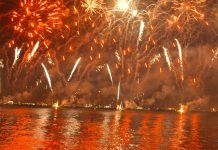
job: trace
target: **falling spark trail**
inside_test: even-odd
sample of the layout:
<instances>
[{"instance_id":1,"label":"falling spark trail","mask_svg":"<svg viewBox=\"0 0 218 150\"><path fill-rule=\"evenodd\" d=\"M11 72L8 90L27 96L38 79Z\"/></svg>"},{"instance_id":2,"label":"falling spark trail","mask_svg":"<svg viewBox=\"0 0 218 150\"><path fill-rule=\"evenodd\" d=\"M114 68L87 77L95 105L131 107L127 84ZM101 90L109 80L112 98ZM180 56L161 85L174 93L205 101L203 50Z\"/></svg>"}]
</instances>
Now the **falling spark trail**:
<instances>
[{"instance_id":1,"label":"falling spark trail","mask_svg":"<svg viewBox=\"0 0 218 150\"><path fill-rule=\"evenodd\" d=\"M137 42L137 51L139 47L139 42L142 41L142 38L144 30L145 25L144 21L141 21L140 24L139 34Z\"/></svg>"},{"instance_id":2,"label":"falling spark trail","mask_svg":"<svg viewBox=\"0 0 218 150\"><path fill-rule=\"evenodd\" d=\"M117 99L117 103L119 101L120 95L120 80L118 86Z\"/></svg>"},{"instance_id":3,"label":"falling spark trail","mask_svg":"<svg viewBox=\"0 0 218 150\"><path fill-rule=\"evenodd\" d=\"M39 43L40 45L39 40L35 45L31 52L28 56L28 60L29 62L31 58L32 58L39 47Z\"/></svg>"},{"instance_id":4,"label":"falling spark trail","mask_svg":"<svg viewBox=\"0 0 218 150\"><path fill-rule=\"evenodd\" d=\"M51 79L49 74L44 64L42 62L41 64L43 68L48 82L51 92L53 93L52 84L51 83Z\"/></svg>"},{"instance_id":5,"label":"falling spark trail","mask_svg":"<svg viewBox=\"0 0 218 150\"><path fill-rule=\"evenodd\" d=\"M115 55L119 63L121 60L120 56L117 50L115 53Z\"/></svg>"},{"instance_id":6,"label":"falling spark trail","mask_svg":"<svg viewBox=\"0 0 218 150\"><path fill-rule=\"evenodd\" d=\"M69 82L73 75L79 63L80 63L81 58L82 57L78 58L74 66L68 79L68 83Z\"/></svg>"},{"instance_id":7,"label":"falling spark trail","mask_svg":"<svg viewBox=\"0 0 218 150\"><path fill-rule=\"evenodd\" d=\"M107 63L107 68L111 81L111 82L113 86L113 80L110 68L108 64Z\"/></svg>"},{"instance_id":8,"label":"falling spark trail","mask_svg":"<svg viewBox=\"0 0 218 150\"><path fill-rule=\"evenodd\" d=\"M150 61L150 66L154 64L156 62L161 58L161 55L160 54L156 54Z\"/></svg>"},{"instance_id":9,"label":"falling spark trail","mask_svg":"<svg viewBox=\"0 0 218 150\"><path fill-rule=\"evenodd\" d=\"M168 66L170 70L172 70L172 66L171 62L168 52L168 50L164 47L163 46L164 52Z\"/></svg>"},{"instance_id":10,"label":"falling spark trail","mask_svg":"<svg viewBox=\"0 0 218 150\"><path fill-rule=\"evenodd\" d=\"M183 63L182 50L181 46L178 40L176 38L175 40L177 44L179 54L179 58L181 71L181 79L183 80L184 79L183 70Z\"/></svg>"},{"instance_id":11,"label":"falling spark trail","mask_svg":"<svg viewBox=\"0 0 218 150\"><path fill-rule=\"evenodd\" d=\"M142 41L142 38L144 30L145 25L144 21L141 21L140 24L140 29L139 36L138 40L141 41Z\"/></svg>"},{"instance_id":12,"label":"falling spark trail","mask_svg":"<svg viewBox=\"0 0 218 150\"><path fill-rule=\"evenodd\" d=\"M212 63L216 58L217 60L218 55L218 47L212 59L211 58Z\"/></svg>"},{"instance_id":13,"label":"falling spark trail","mask_svg":"<svg viewBox=\"0 0 218 150\"><path fill-rule=\"evenodd\" d=\"M13 68L19 58L20 52L21 52L21 48L18 49L16 46L15 50L15 54L14 61L12 66Z\"/></svg>"}]
</instances>

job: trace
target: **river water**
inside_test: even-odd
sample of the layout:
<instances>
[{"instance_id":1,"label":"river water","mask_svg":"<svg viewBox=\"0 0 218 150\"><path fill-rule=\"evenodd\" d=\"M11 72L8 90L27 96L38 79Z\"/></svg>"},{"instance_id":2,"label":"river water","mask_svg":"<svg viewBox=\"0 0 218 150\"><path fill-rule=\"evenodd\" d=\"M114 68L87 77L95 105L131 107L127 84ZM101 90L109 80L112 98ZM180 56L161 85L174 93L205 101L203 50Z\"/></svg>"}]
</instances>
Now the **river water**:
<instances>
[{"instance_id":1,"label":"river water","mask_svg":"<svg viewBox=\"0 0 218 150\"><path fill-rule=\"evenodd\" d=\"M60 109L42 108L0 108L0 150L32 150L39 149L62 150L66 149L73 150L93 150L98 149L102 150L113 149L131 149L135 150L139 149L158 150L171 149L175 150L190 149L194 150L201 149L218 149L218 113L190 113L182 114L171 112L157 112L135 111L125 111L121 112L117 111L101 110L71 109L64 108Z\"/></svg>"}]
</instances>

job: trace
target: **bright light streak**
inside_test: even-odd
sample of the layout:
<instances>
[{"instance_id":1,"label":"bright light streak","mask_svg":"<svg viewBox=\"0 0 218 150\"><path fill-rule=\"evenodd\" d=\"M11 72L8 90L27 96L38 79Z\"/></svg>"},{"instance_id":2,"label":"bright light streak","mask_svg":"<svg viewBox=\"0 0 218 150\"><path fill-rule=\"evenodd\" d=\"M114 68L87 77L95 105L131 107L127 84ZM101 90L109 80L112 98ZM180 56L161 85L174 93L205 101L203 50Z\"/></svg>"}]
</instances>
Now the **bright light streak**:
<instances>
[{"instance_id":1,"label":"bright light streak","mask_svg":"<svg viewBox=\"0 0 218 150\"><path fill-rule=\"evenodd\" d=\"M150 61L150 66L154 64L156 62L161 58L161 55L160 54L156 54Z\"/></svg>"},{"instance_id":2,"label":"bright light streak","mask_svg":"<svg viewBox=\"0 0 218 150\"><path fill-rule=\"evenodd\" d=\"M53 93L52 84L51 83L51 79L46 67L45 66L42 62L41 64L43 68L48 82L51 92Z\"/></svg>"},{"instance_id":3,"label":"bright light streak","mask_svg":"<svg viewBox=\"0 0 218 150\"><path fill-rule=\"evenodd\" d=\"M164 52L168 66L170 70L172 70L172 66L171 61L169 56L168 49L167 49L164 47L163 46Z\"/></svg>"},{"instance_id":4,"label":"bright light streak","mask_svg":"<svg viewBox=\"0 0 218 150\"><path fill-rule=\"evenodd\" d=\"M116 6L117 9L121 11L126 11L129 7L129 2L126 0L118 0Z\"/></svg>"},{"instance_id":5,"label":"bright light streak","mask_svg":"<svg viewBox=\"0 0 218 150\"><path fill-rule=\"evenodd\" d=\"M35 45L31 52L28 56L28 60L29 62L34 55L39 47L40 42L38 41Z\"/></svg>"},{"instance_id":6,"label":"bright light streak","mask_svg":"<svg viewBox=\"0 0 218 150\"><path fill-rule=\"evenodd\" d=\"M145 25L144 21L140 21L140 31L139 29L140 33L139 31L139 36L138 40L141 41L142 41L142 38L144 30Z\"/></svg>"},{"instance_id":7,"label":"bright light streak","mask_svg":"<svg viewBox=\"0 0 218 150\"><path fill-rule=\"evenodd\" d=\"M121 58L117 50L115 53L115 55L119 63L121 60Z\"/></svg>"},{"instance_id":8,"label":"bright light streak","mask_svg":"<svg viewBox=\"0 0 218 150\"><path fill-rule=\"evenodd\" d=\"M182 81L184 79L183 70L183 63L182 50L181 46L178 40L176 38L175 40L177 44L179 54L179 58L181 71L181 75Z\"/></svg>"},{"instance_id":9,"label":"bright light streak","mask_svg":"<svg viewBox=\"0 0 218 150\"><path fill-rule=\"evenodd\" d=\"M142 40L142 38L144 30L145 25L144 21L141 20L140 22L139 33L138 39L137 42L137 51L139 48L139 44Z\"/></svg>"},{"instance_id":10,"label":"bright light streak","mask_svg":"<svg viewBox=\"0 0 218 150\"><path fill-rule=\"evenodd\" d=\"M119 101L120 95L120 80L118 86L117 99L117 103Z\"/></svg>"},{"instance_id":11,"label":"bright light streak","mask_svg":"<svg viewBox=\"0 0 218 150\"><path fill-rule=\"evenodd\" d=\"M73 75L79 63L80 63L81 58L82 57L78 58L74 66L68 79L68 83L69 82Z\"/></svg>"},{"instance_id":12,"label":"bright light streak","mask_svg":"<svg viewBox=\"0 0 218 150\"><path fill-rule=\"evenodd\" d=\"M123 104L121 100L119 105L118 103L120 98L120 88L121 84L119 80L118 88L117 97L117 102L116 109L121 111L122 109L123 111Z\"/></svg>"},{"instance_id":13,"label":"bright light streak","mask_svg":"<svg viewBox=\"0 0 218 150\"><path fill-rule=\"evenodd\" d=\"M113 80L110 68L108 64L107 65L106 64L107 68L111 81L111 82L113 86Z\"/></svg>"},{"instance_id":14,"label":"bright light streak","mask_svg":"<svg viewBox=\"0 0 218 150\"><path fill-rule=\"evenodd\" d=\"M217 50L216 50L214 55L212 59L211 60L212 62L216 59L218 58L218 47Z\"/></svg>"},{"instance_id":15,"label":"bright light streak","mask_svg":"<svg viewBox=\"0 0 218 150\"><path fill-rule=\"evenodd\" d=\"M15 54L14 61L12 67L14 66L19 58L20 52L21 52L21 48L18 49L16 46L15 50Z\"/></svg>"}]
</instances>

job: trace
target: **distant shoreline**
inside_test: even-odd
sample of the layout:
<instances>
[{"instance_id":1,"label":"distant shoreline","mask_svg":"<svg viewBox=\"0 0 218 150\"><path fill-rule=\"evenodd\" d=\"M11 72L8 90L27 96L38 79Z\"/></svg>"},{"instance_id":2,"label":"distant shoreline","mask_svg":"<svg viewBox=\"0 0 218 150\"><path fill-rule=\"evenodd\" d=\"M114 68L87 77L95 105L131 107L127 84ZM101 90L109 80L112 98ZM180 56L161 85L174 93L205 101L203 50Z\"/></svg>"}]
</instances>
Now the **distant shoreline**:
<instances>
[{"instance_id":1,"label":"distant shoreline","mask_svg":"<svg viewBox=\"0 0 218 150\"><path fill-rule=\"evenodd\" d=\"M53 105L41 105L37 104L33 105L32 103L32 105L28 104L0 104L0 109L1 107L6 108L50 108L57 109L55 108L51 106ZM65 108L72 109L77 109L94 110L110 110L114 111L117 109L115 108L108 108L92 107L87 107L71 106L62 106L58 108L59 109ZM159 108L161 109L127 109L121 110L125 112L126 111L139 111L144 112L142 111L147 112L174 112L178 113L178 112L175 108L174 110L170 109L171 110L167 109L163 109ZM194 112L200 113L205 112L213 112L209 110L193 110L191 111L187 111L187 113ZM117 111L119 111L118 109Z\"/></svg>"}]
</instances>

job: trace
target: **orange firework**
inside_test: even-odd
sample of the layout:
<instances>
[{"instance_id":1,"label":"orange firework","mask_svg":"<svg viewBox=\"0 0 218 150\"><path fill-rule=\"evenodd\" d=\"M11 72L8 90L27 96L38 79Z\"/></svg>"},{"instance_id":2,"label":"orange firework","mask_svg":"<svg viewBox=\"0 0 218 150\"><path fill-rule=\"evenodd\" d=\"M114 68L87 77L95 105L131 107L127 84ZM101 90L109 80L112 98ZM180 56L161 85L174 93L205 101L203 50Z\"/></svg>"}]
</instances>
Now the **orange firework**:
<instances>
[{"instance_id":1,"label":"orange firework","mask_svg":"<svg viewBox=\"0 0 218 150\"><path fill-rule=\"evenodd\" d=\"M12 15L11 20L13 24L13 27L16 32L20 33L20 35L26 39L30 39L30 41L42 39L43 41L46 37L45 34L48 33L52 33L54 29L56 29L62 25L62 17L64 14L61 8L63 6L61 1L55 0L23 0L20 2L20 6L18 10L13 12Z\"/></svg>"},{"instance_id":2,"label":"orange firework","mask_svg":"<svg viewBox=\"0 0 218 150\"><path fill-rule=\"evenodd\" d=\"M94 14L102 10L103 9L102 6L102 1L100 0L84 0L83 2L82 0L82 5L81 6L85 8L85 12L89 13Z\"/></svg>"},{"instance_id":3,"label":"orange firework","mask_svg":"<svg viewBox=\"0 0 218 150\"><path fill-rule=\"evenodd\" d=\"M193 21L198 21L203 20L205 16L204 14L205 2L204 0L200 1L192 0L185 0L181 2L176 0L175 0L172 7L175 12L174 11L174 15L172 15L173 20L175 20L172 22L177 22L181 20L186 23L190 23L190 21L195 20Z\"/></svg>"}]
</instances>

